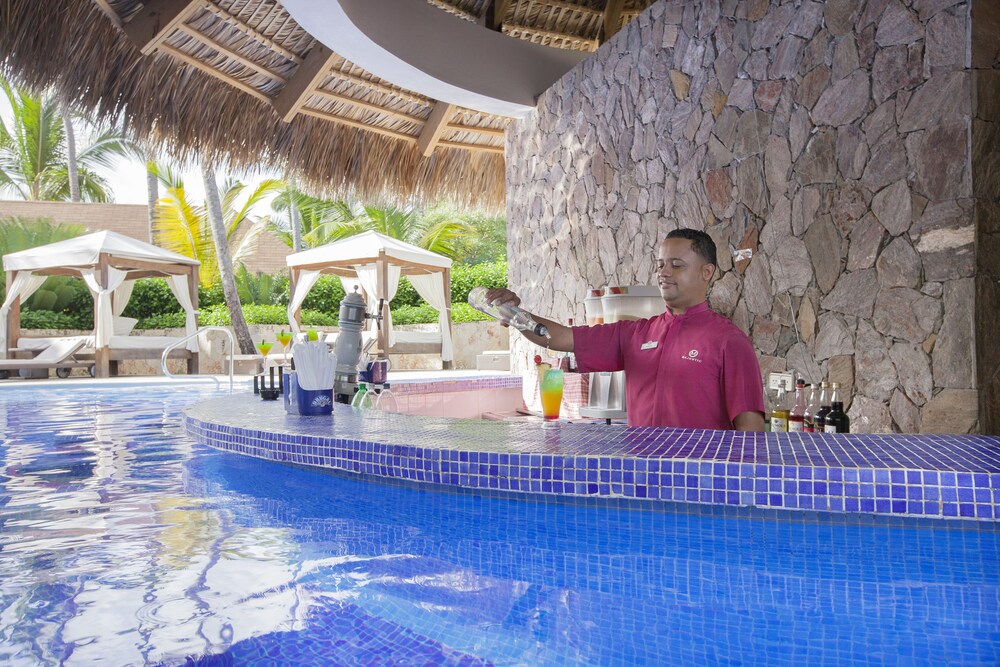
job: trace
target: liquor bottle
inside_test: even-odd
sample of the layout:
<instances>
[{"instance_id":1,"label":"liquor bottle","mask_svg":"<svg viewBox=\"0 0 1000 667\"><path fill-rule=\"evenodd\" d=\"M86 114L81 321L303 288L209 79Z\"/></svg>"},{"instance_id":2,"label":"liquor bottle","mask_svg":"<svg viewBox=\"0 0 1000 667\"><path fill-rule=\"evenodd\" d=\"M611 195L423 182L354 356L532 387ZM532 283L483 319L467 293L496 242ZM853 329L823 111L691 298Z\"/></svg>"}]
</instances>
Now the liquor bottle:
<instances>
[{"instance_id":1,"label":"liquor bottle","mask_svg":"<svg viewBox=\"0 0 1000 667\"><path fill-rule=\"evenodd\" d=\"M784 383L781 383L778 388L772 411L771 412L770 427L771 432L787 432L789 416L788 395L785 389Z\"/></svg>"},{"instance_id":2,"label":"liquor bottle","mask_svg":"<svg viewBox=\"0 0 1000 667\"><path fill-rule=\"evenodd\" d=\"M831 393L829 383L825 381L822 381L819 400L819 408L814 417L814 431L820 433L824 432L826 414L831 410Z\"/></svg>"},{"instance_id":3,"label":"liquor bottle","mask_svg":"<svg viewBox=\"0 0 1000 667\"><path fill-rule=\"evenodd\" d=\"M837 383L833 383L833 394L831 410L826 416L824 431L826 433L850 433L850 422L849 418L843 409L843 403L840 397Z\"/></svg>"},{"instance_id":4,"label":"liquor bottle","mask_svg":"<svg viewBox=\"0 0 1000 667\"><path fill-rule=\"evenodd\" d=\"M530 313L518 307L507 304L497 306L487 300L486 296L487 290L483 287L474 287L468 295L468 302L470 306L504 323L523 331L527 331L539 336L549 337L547 329L544 325L538 323Z\"/></svg>"},{"instance_id":5,"label":"liquor bottle","mask_svg":"<svg viewBox=\"0 0 1000 667\"><path fill-rule=\"evenodd\" d=\"M789 413L788 424L788 432L802 432L804 429L804 420L807 407L805 383L803 379L799 379L796 384L795 398L795 402Z\"/></svg>"},{"instance_id":6,"label":"liquor bottle","mask_svg":"<svg viewBox=\"0 0 1000 667\"><path fill-rule=\"evenodd\" d=\"M820 390L817 385L813 384L809 386L809 396L806 409L803 416L803 432L815 432L815 417L820 407L819 402Z\"/></svg>"}]
</instances>

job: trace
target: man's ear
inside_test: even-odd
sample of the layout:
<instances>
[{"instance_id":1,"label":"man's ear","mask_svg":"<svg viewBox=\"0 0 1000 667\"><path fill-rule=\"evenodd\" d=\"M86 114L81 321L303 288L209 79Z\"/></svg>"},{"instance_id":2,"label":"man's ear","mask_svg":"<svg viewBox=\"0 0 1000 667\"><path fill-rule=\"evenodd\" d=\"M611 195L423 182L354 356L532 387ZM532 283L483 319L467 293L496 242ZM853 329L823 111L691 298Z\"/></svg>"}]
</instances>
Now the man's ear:
<instances>
[{"instance_id":1,"label":"man's ear","mask_svg":"<svg viewBox=\"0 0 1000 667\"><path fill-rule=\"evenodd\" d=\"M706 283L710 283L716 271L716 266L710 263L706 263L701 266L701 271L703 279Z\"/></svg>"}]
</instances>

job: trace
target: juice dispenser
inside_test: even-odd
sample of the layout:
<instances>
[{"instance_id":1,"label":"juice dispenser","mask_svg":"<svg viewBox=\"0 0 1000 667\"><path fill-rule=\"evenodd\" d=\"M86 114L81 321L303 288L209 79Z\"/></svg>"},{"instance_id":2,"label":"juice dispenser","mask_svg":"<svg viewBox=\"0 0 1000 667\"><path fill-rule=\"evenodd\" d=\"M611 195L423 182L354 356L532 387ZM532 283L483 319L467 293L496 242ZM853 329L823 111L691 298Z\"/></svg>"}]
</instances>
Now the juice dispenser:
<instances>
[{"instance_id":1,"label":"juice dispenser","mask_svg":"<svg viewBox=\"0 0 1000 667\"><path fill-rule=\"evenodd\" d=\"M590 290L584 304L588 325L616 322L622 320L635 320L653 317L665 311L665 304L657 287L640 285L636 286L615 286L600 290ZM590 375L588 405L579 409L582 417L605 419L609 424L612 419L624 419L626 415L626 379L624 371L612 372L597 372ZM599 299L594 298L596 292L600 292Z\"/></svg>"}]
</instances>

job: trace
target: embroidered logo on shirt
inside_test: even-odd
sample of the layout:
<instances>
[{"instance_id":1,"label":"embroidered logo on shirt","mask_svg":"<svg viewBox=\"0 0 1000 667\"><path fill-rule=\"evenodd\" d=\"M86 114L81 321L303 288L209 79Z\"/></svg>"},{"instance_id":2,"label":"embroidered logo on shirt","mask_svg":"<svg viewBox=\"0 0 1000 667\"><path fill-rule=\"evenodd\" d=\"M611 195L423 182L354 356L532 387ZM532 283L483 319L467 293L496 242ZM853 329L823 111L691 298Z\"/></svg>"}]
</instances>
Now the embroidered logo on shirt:
<instances>
[{"instance_id":1,"label":"embroidered logo on shirt","mask_svg":"<svg viewBox=\"0 0 1000 667\"><path fill-rule=\"evenodd\" d=\"M686 355L682 355L682 359L696 362L701 364L702 360L697 358L700 352L696 349L691 349Z\"/></svg>"},{"instance_id":2,"label":"embroidered logo on shirt","mask_svg":"<svg viewBox=\"0 0 1000 667\"><path fill-rule=\"evenodd\" d=\"M643 350L653 349L658 346L658 342L654 340L650 340L642 344L640 349Z\"/></svg>"}]
</instances>

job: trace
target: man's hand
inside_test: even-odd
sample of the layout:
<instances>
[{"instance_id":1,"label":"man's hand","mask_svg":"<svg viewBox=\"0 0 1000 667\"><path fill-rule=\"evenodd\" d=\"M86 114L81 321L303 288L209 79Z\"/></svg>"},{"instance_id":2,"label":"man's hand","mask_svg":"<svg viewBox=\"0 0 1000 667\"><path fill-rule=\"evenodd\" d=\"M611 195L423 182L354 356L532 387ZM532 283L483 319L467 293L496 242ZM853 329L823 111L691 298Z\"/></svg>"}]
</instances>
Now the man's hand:
<instances>
[{"instance_id":1,"label":"man's hand","mask_svg":"<svg viewBox=\"0 0 1000 667\"><path fill-rule=\"evenodd\" d=\"M546 326L550 334L550 338L539 337L530 332L521 331L523 336L537 345L556 351L573 352L573 336L570 328L548 319L534 315L535 319ZM495 306L507 305L520 308L521 300L517 294L507 288L495 288L487 291L486 296L488 302ZM508 326L505 322L503 326Z\"/></svg>"},{"instance_id":2,"label":"man's hand","mask_svg":"<svg viewBox=\"0 0 1000 667\"><path fill-rule=\"evenodd\" d=\"M520 305L521 299L511 290L504 288L494 288L487 291L486 296L487 302L494 306L498 306L507 305L516 307ZM505 327L509 327L508 323L500 322Z\"/></svg>"}]
</instances>

